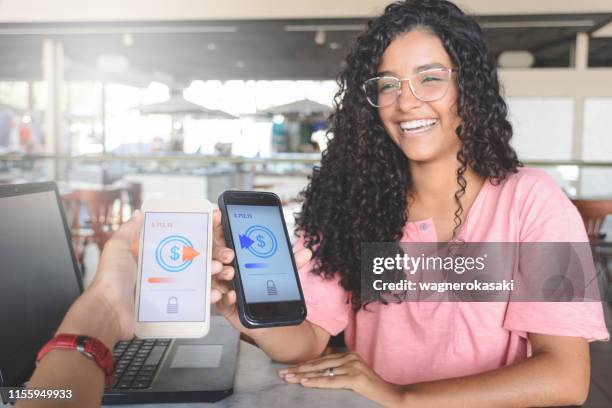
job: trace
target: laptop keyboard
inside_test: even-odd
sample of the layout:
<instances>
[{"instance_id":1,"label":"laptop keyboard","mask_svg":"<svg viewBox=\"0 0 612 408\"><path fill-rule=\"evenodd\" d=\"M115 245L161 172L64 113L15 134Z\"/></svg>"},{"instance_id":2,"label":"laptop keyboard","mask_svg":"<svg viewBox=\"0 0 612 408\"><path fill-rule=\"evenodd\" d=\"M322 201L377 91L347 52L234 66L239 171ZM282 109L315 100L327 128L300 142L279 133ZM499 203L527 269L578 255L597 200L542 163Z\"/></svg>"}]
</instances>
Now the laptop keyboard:
<instances>
[{"instance_id":1,"label":"laptop keyboard","mask_svg":"<svg viewBox=\"0 0 612 408\"><path fill-rule=\"evenodd\" d=\"M134 339L129 341L122 341L117 344L114 350L114 358L116 362L116 380L113 389L145 389L150 387L162 359L170 344L170 339Z\"/></svg>"}]
</instances>

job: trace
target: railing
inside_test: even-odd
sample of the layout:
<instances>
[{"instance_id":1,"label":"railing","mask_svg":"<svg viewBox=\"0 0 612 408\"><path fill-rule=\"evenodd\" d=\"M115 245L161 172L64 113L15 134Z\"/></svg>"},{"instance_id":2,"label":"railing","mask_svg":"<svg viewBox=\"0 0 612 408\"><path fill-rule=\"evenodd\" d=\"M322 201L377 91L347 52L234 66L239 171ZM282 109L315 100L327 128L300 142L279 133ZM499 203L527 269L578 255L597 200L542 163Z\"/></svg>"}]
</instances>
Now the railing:
<instances>
[{"instance_id":1,"label":"railing","mask_svg":"<svg viewBox=\"0 0 612 408\"><path fill-rule=\"evenodd\" d=\"M187 162L210 163L230 163L253 164L280 163L296 163L315 164L319 162L319 154L290 153L285 154L281 154L266 158L260 157L224 156L172 155L159 156L151 155L83 155L79 156L63 155L18 155L14 154L0 155L0 161L26 161L44 160L82 162L141 162L145 161L162 162ZM612 166L612 162L608 165Z\"/></svg>"},{"instance_id":2,"label":"railing","mask_svg":"<svg viewBox=\"0 0 612 408\"><path fill-rule=\"evenodd\" d=\"M215 163L260 164L288 163L309 164L316 164L320 162L319 154L291 153L284 153L268 157L217 156L193 155L115 155L82 155L78 156L68 155L24 155L12 154L0 155L0 162L29 161L37 161L42 160L47 161L80 162L182 162ZM556 160L538 161L530 160L523 163L528 166L541 167L571 166L601 168L612 168L612 162L601 162L574 160Z\"/></svg>"},{"instance_id":3,"label":"railing","mask_svg":"<svg viewBox=\"0 0 612 408\"><path fill-rule=\"evenodd\" d=\"M92 171L101 173L100 183L112 182L126 173L204 175L222 172L248 172L256 175L277 176L307 176L320 161L320 154L292 154L288 153L265 157L174 155L84 155L80 156L62 155L24 155L14 154L0 155L0 180L19 179L23 181L42 179L54 179L68 181L79 180L79 173L83 173L88 167ZM525 166L538 167L548 170L560 185L570 196L612 196L612 162L592 162L576 160L559 160L557 161L524 161Z\"/></svg>"}]
</instances>

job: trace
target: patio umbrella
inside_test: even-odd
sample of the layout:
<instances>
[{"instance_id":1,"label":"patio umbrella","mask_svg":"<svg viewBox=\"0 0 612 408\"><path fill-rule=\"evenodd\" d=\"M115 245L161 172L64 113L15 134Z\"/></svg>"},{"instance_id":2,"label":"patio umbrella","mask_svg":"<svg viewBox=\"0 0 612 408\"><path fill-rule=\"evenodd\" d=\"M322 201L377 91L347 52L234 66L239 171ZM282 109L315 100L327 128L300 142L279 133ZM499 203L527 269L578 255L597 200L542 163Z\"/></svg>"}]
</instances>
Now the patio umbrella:
<instances>
[{"instance_id":1,"label":"patio umbrella","mask_svg":"<svg viewBox=\"0 0 612 408\"><path fill-rule=\"evenodd\" d=\"M163 102L139 106L138 108L142 114L166 114L176 116L188 116L199 119L238 119L238 117L221 110L217 110L209 109L197 104L188 101L181 96L173 96L168 100Z\"/></svg>"},{"instance_id":2,"label":"patio umbrella","mask_svg":"<svg viewBox=\"0 0 612 408\"><path fill-rule=\"evenodd\" d=\"M188 101L179 95L174 95L168 100L163 102L146 105L142 105L138 108L142 114L162 114L171 115L173 123L178 119L182 121L187 116L197 119L238 119L238 117L220 110L209 109L197 104ZM183 139L182 137L183 131L182 126L179 130L173 128L171 136L171 149L175 151L182 151L183 147Z\"/></svg>"},{"instance_id":3,"label":"patio umbrella","mask_svg":"<svg viewBox=\"0 0 612 408\"><path fill-rule=\"evenodd\" d=\"M323 104L307 99L303 99L286 104L275 106L262 110L263 113L276 114L296 114L309 115L317 113L327 114L332 112L333 108L331 106Z\"/></svg>"}]
</instances>

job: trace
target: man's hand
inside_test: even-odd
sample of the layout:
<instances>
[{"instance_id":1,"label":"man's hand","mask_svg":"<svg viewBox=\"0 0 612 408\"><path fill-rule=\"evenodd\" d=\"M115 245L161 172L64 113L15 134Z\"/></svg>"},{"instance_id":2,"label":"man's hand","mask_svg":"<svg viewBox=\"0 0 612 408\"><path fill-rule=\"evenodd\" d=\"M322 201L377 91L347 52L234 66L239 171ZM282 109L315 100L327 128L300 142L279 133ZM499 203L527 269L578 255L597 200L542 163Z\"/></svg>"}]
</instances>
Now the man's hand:
<instances>
[{"instance_id":1,"label":"man's hand","mask_svg":"<svg viewBox=\"0 0 612 408\"><path fill-rule=\"evenodd\" d=\"M115 320L118 324L118 328L121 339L129 339L133 338L134 328L135 289L137 275L137 251L140 233L145 217L138 211L135 216L117 230L106 244L102 253L96 274L91 285L83 295L94 296L101 301L107 310L115 315Z\"/></svg>"}]
</instances>

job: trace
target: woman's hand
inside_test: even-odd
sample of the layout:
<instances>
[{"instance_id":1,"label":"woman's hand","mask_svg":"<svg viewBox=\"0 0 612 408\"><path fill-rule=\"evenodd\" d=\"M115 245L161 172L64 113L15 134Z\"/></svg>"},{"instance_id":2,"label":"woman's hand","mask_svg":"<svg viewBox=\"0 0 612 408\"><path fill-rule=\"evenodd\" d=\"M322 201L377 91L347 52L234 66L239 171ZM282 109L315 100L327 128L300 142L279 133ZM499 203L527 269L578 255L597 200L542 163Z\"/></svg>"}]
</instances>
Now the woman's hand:
<instances>
[{"instance_id":1,"label":"woman's hand","mask_svg":"<svg viewBox=\"0 0 612 408\"><path fill-rule=\"evenodd\" d=\"M350 389L365 397L385 406L399 406L402 398L401 388L384 380L363 362L360 356L353 352L327 355L289 368L279 370L279 374L286 382L298 384L311 388Z\"/></svg>"},{"instance_id":2,"label":"woman's hand","mask_svg":"<svg viewBox=\"0 0 612 408\"><path fill-rule=\"evenodd\" d=\"M212 287L211 302L215 305L218 312L222 315L238 330L244 333L250 332L241 324L237 313L236 300L236 293L233 287L232 281L235 273L233 266L231 266L235 256L234 251L226 246L221 219L221 211L215 210L213 216L213 247L212 254L213 258L212 265ZM300 268L309 262L312 257L312 253L309 249L303 248L293 253L297 268Z\"/></svg>"},{"instance_id":3,"label":"woman's hand","mask_svg":"<svg viewBox=\"0 0 612 408\"><path fill-rule=\"evenodd\" d=\"M216 306L216 310L228 320L234 327L240 331L246 330L240 322L237 314L236 301L236 293L233 287L232 281L234 277L234 269L231 265L234 258L234 251L226 247L221 219L221 213L218 209L213 212L213 240L212 259L212 284L211 303Z\"/></svg>"}]
</instances>

